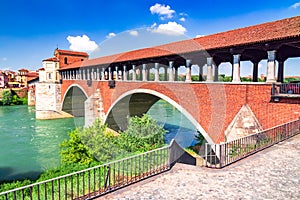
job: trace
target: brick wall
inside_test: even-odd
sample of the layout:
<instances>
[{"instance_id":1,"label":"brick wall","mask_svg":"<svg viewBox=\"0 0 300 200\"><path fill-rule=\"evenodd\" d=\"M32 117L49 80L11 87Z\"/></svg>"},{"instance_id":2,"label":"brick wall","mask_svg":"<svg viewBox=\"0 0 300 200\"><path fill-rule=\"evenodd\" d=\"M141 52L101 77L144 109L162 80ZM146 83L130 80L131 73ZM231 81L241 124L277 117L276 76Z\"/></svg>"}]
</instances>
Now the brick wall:
<instances>
[{"instance_id":1,"label":"brick wall","mask_svg":"<svg viewBox=\"0 0 300 200\"><path fill-rule=\"evenodd\" d=\"M224 132L244 104L248 104L251 109L261 124L264 129L270 128L292 120L298 119L300 115L300 104L295 100L290 100L286 99L284 103L277 103L271 102L271 85L257 84L221 84L169 83L135 82L116 82L116 88L110 89L107 81L93 81L92 85L88 88L87 81L70 81L64 80L62 88L62 98L68 87L73 84L79 84L86 92L88 96L92 95L99 87L103 100L104 108L104 112L107 113L112 104L122 95L128 91L136 89L149 89L160 93L170 98L181 106L196 119L203 128L211 137L214 142L224 141Z\"/></svg>"}]
</instances>

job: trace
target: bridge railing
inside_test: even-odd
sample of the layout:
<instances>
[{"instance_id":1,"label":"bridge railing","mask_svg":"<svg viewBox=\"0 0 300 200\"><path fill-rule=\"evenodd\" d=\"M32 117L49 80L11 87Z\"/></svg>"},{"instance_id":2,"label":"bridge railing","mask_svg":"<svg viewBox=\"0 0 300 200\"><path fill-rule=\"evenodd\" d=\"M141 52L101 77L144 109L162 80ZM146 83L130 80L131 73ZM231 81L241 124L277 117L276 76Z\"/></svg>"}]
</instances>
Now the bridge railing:
<instances>
[{"instance_id":1,"label":"bridge railing","mask_svg":"<svg viewBox=\"0 0 300 200\"><path fill-rule=\"evenodd\" d=\"M91 199L117 189L170 169L170 164L175 161L170 156L170 150L173 146L171 142L171 145L151 151L112 162L73 173L37 183L0 193L0 200L4 199L8 200L15 199L19 200L30 199Z\"/></svg>"},{"instance_id":2,"label":"bridge railing","mask_svg":"<svg viewBox=\"0 0 300 200\"><path fill-rule=\"evenodd\" d=\"M284 83L274 83L272 87L272 96L288 95L295 94L299 95L300 93L300 81L296 82Z\"/></svg>"},{"instance_id":3,"label":"bridge railing","mask_svg":"<svg viewBox=\"0 0 300 200\"><path fill-rule=\"evenodd\" d=\"M265 130L258 133L254 134L238 139L229 142L218 144L206 144L206 154L205 152L206 158L206 166L213 168L222 168L232 163L242 159L248 156L264 149L289 138L300 133L300 119L294 121Z\"/></svg>"}]
</instances>

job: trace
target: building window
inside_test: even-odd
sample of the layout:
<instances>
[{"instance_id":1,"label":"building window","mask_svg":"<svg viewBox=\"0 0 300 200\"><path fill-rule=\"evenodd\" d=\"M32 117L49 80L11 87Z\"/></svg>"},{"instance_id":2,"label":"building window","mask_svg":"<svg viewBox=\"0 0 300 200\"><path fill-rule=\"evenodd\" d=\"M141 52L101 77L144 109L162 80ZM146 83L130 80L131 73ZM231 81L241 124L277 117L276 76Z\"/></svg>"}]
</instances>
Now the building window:
<instances>
[{"instance_id":1,"label":"building window","mask_svg":"<svg viewBox=\"0 0 300 200\"><path fill-rule=\"evenodd\" d=\"M64 60L64 64L67 64L67 57L65 57Z\"/></svg>"}]
</instances>

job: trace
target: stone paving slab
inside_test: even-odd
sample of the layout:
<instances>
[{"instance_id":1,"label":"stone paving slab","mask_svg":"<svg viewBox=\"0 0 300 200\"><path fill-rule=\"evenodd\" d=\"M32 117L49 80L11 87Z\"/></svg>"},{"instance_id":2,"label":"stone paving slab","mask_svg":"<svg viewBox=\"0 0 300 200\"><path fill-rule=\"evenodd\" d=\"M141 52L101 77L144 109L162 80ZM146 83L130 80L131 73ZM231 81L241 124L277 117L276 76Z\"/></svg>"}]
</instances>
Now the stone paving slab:
<instances>
[{"instance_id":1,"label":"stone paving slab","mask_svg":"<svg viewBox=\"0 0 300 200\"><path fill-rule=\"evenodd\" d=\"M296 199L300 200L300 134L286 141L282 142L222 169L213 169L203 168L181 164L177 164L169 171L106 195L98 199L114 199L118 200L145 199L188 199L256 199Z\"/></svg>"}]
</instances>

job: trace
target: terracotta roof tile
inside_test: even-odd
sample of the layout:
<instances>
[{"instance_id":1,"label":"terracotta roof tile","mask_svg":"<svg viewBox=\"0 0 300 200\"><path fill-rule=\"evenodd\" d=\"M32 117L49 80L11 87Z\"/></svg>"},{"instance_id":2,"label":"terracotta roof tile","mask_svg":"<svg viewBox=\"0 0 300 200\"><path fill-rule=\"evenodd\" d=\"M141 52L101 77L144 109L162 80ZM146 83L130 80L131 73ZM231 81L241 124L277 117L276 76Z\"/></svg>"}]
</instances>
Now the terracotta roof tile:
<instances>
[{"instance_id":1,"label":"terracotta roof tile","mask_svg":"<svg viewBox=\"0 0 300 200\"><path fill-rule=\"evenodd\" d=\"M103 65L113 63L122 62L141 59L148 58L174 55L196 51L205 49L208 50L228 47L247 44L278 40L280 39L300 36L300 16L285 19L261 24L237 29L224 32L201 37L182 41L175 42L163 45L131 51L93 59L74 63L63 68L64 69L69 69L88 66L99 65ZM59 51L65 51L64 49Z\"/></svg>"},{"instance_id":2,"label":"terracotta roof tile","mask_svg":"<svg viewBox=\"0 0 300 200\"><path fill-rule=\"evenodd\" d=\"M45 61L49 61L58 62L59 60L55 57L51 57L53 58L49 58L42 60Z\"/></svg>"},{"instance_id":3,"label":"terracotta roof tile","mask_svg":"<svg viewBox=\"0 0 300 200\"><path fill-rule=\"evenodd\" d=\"M38 77L39 76L38 72L32 71L30 72L28 72L27 76L30 77Z\"/></svg>"},{"instance_id":4,"label":"terracotta roof tile","mask_svg":"<svg viewBox=\"0 0 300 200\"><path fill-rule=\"evenodd\" d=\"M56 52L60 53L58 54L67 55L80 55L86 57L88 57L88 54L85 52L72 51L68 50L64 50L56 49L55 53Z\"/></svg>"}]
</instances>

